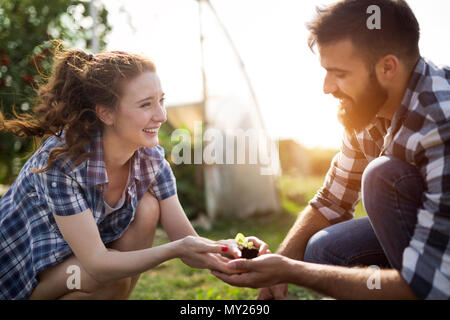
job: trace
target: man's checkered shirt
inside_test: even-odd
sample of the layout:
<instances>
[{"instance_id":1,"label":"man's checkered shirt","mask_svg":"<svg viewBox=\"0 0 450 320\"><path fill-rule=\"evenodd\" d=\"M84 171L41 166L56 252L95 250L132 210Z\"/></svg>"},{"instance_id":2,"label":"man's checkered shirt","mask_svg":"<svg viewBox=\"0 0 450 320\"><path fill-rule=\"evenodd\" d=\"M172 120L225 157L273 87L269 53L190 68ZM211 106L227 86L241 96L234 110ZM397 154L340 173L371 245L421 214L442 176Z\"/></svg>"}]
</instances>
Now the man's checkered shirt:
<instances>
[{"instance_id":1,"label":"man's checkered shirt","mask_svg":"<svg viewBox=\"0 0 450 320\"><path fill-rule=\"evenodd\" d=\"M401 104L391 121L379 118L362 132L350 134L345 133L340 152L334 157L323 186L310 202L311 206L318 210L332 223L352 219L356 205L360 199L361 180L363 172L370 161L382 155L390 155L416 166L422 174L426 186L414 233L408 247L404 250L401 274L418 297L426 299L450 299L450 115L450 70L447 66L440 68L421 57L416 66Z\"/></svg>"}]
</instances>

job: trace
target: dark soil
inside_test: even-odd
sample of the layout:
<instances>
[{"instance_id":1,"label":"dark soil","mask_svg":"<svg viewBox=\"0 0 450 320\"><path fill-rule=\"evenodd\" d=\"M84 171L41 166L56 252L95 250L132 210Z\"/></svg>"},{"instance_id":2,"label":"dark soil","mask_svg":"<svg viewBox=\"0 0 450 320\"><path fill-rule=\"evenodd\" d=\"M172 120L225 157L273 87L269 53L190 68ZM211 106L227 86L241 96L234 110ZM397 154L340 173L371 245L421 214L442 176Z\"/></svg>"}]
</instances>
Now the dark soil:
<instances>
[{"instance_id":1,"label":"dark soil","mask_svg":"<svg viewBox=\"0 0 450 320\"><path fill-rule=\"evenodd\" d=\"M242 257L243 258L249 259L253 259L253 258L257 257L258 253L258 249L254 248L255 249L249 249L244 247L244 248L241 249Z\"/></svg>"}]
</instances>

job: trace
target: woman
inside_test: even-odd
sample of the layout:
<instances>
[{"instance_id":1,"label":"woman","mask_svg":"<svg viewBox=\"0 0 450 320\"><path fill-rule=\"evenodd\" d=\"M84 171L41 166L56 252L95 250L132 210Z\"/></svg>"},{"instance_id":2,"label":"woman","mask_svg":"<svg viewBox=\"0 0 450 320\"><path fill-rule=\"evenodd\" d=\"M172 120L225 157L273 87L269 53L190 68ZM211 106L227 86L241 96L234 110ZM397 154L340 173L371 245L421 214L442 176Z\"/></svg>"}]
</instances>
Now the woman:
<instances>
[{"instance_id":1,"label":"woman","mask_svg":"<svg viewBox=\"0 0 450 320\"><path fill-rule=\"evenodd\" d=\"M39 103L34 109L35 114L22 116L15 120L5 120L0 112L0 130L11 132L21 137L49 137L26 163L10 189L0 200L0 299L121 299L129 297L141 273L169 259L181 258L183 262L192 267L231 272L226 266L228 259L220 254L227 251L237 258L239 250L231 240L216 242L198 236L188 220L177 198L175 179L168 163L164 158L163 148L158 145L158 129L166 120L163 91L153 63L142 56L121 52L107 52L92 56L78 49L59 54L50 81L38 90ZM157 247L151 248L158 221L162 224L171 242ZM74 289L67 282L72 270L80 270L80 285ZM268 249L266 244L253 237L262 254Z\"/></svg>"}]
</instances>

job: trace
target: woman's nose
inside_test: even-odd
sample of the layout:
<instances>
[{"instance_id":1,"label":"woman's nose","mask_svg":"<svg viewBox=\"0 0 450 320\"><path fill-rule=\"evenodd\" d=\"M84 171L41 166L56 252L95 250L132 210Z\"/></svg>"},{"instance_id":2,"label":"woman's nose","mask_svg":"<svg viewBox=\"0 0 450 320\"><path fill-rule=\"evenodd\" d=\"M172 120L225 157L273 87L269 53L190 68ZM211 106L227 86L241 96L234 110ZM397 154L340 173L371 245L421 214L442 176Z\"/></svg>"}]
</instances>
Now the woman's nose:
<instances>
[{"instance_id":1,"label":"woman's nose","mask_svg":"<svg viewBox=\"0 0 450 320\"><path fill-rule=\"evenodd\" d=\"M162 123L167 121L167 113L165 108L164 105L160 104L159 103L159 107L157 113L153 116L153 120L157 122L161 122Z\"/></svg>"}]
</instances>

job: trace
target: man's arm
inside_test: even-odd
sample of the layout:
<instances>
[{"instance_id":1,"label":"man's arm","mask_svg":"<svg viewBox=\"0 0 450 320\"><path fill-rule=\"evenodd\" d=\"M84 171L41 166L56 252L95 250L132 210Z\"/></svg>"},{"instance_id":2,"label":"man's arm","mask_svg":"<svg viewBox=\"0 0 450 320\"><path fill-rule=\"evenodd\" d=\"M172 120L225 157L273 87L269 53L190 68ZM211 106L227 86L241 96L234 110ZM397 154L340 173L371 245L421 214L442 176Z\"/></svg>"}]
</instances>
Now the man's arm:
<instances>
[{"instance_id":1,"label":"man's arm","mask_svg":"<svg viewBox=\"0 0 450 320\"><path fill-rule=\"evenodd\" d=\"M322 187L316 194L309 204L299 215L295 223L282 243L279 247L277 251L281 255L298 260L302 260L304 255L307 244L312 235L321 230L335 223L341 222L352 218L353 214L354 208L359 199L360 185L356 182L361 180L363 171L368 162L361 150L355 136L346 134L340 151L333 159ZM264 288L259 292L258 299L283 299L287 293L287 285L283 284L275 287Z\"/></svg>"},{"instance_id":2,"label":"man's arm","mask_svg":"<svg viewBox=\"0 0 450 320\"><path fill-rule=\"evenodd\" d=\"M285 269L290 283L310 288L316 291L338 299L417 299L417 298L398 270L392 269L384 269L380 270L368 268L354 268L308 263L299 261L289 260L286 265Z\"/></svg>"},{"instance_id":3,"label":"man's arm","mask_svg":"<svg viewBox=\"0 0 450 320\"><path fill-rule=\"evenodd\" d=\"M279 247L277 251L278 254L297 260L302 260L303 258L307 243L312 235L321 230L331 225L331 224L319 211L308 205L299 215L296 221Z\"/></svg>"},{"instance_id":4,"label":"man's arm","mask_svg":"<svg viewBox=\"0 0 450 320\"><path fill-rule=\"evenodd\" d=\"M234 260L228 263L230 268L244 273L235 274L231 275L215 271L212 273L222 280L234 286L258 288L273 286L280 283L290 283L309 288L326 295L339 299L416 299L416 297L406 282L398 271L394 269L353 268L318 264L299 261L275 254L267 254L251 260L241 259Z\"/></svg>"},{"instance_id":5,"label":"man's arm","mask_svg":"<svg viewBox=\"0 0 450 320\"><path fill-rule=\"evenodd\" d=\"M279 247L276 253L297 260L302 260L303 258L307 243L312 235L321 230L331 225L331 224L319 211L308 205L298 216L294 224ZM283 283L276 286L261 289L258 295L258 299L284 299L287 293L287 283Z\"/></svg>"},{"instance_id":6,"label":"man's arm","mask_svg":"<svg viewBox=\"0 0 450 320\"><path fill-rule=\"evenodd\" d=\"M327 173L322 189L318 190L315 197L310 203L299 215L295 223L282 243L277 251L280 254L298 260L302 260L307 243L311 236L317 232L335 223L341 222L352 218L354 209L359 200L360 194L360 183L364 169L367 165L368 161L363 153L355 136L346 133L343 138L342 145L339 153L335 155L331 162L330 168Z\"/></svg>"}]
</instances>

